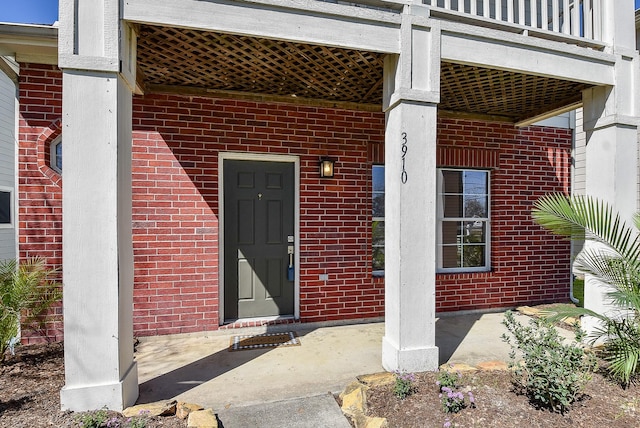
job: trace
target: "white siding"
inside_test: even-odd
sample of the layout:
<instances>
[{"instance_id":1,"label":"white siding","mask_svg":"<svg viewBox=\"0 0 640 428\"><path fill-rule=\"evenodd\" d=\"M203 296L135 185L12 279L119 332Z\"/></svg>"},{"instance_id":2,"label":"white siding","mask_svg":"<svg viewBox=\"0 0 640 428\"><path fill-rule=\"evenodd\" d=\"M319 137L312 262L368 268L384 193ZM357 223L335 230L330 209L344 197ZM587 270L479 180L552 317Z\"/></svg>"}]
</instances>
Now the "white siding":
<instances>
[{"instance_id":1,"label":"white siding","mask_svg":"<svg viewBox=\"0 0 640 428\"><path fill-rule=\"evenodd\" d=\"M15 202L16 188L15 178L16 174L15 168L16 158L16 140L15 136L16 126L16 88L14 83L2 72L0 72L0 188L12 190ZM0 260L16 258L16 229L13 227L0 227ZM13 225L17 224L16 214L17 210L14 202L14 210Z\"/></svg>"},{"instance_id":2,"label":"white siding","mask_svg":"<svg viewBox=\"0 0 640 428\"><path fill-rule=\"evenodd\" d=\"M576 130L574 134L575 138L572 159L573 157L572 178L572 193L576 195L585 195L586 169L586 135L583 129L583 110L581 108L576 110Z\"/></svg>"}]
</instances>

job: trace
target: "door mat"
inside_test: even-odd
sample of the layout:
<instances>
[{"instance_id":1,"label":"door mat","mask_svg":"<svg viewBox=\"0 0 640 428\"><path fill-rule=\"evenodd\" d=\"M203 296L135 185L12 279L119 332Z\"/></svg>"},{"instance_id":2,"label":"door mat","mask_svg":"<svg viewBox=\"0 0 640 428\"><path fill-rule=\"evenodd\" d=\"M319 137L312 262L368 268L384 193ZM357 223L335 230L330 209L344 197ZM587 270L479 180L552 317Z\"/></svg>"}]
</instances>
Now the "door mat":
<instances>
[{"instance_id":1,"label":"door mat","mask_svg":"<svg viewBox=\"0 0 640 428\"><path fill-rule=\"evenodd\" d=\"M283 333L268 333L257 335L245 335L235 336L231 338L231 342L229 347L229 351L247 350L254 349L262 349L280 347L300 346L301 343L295 332L287 332Z\"/></svg>"}]
</instances>

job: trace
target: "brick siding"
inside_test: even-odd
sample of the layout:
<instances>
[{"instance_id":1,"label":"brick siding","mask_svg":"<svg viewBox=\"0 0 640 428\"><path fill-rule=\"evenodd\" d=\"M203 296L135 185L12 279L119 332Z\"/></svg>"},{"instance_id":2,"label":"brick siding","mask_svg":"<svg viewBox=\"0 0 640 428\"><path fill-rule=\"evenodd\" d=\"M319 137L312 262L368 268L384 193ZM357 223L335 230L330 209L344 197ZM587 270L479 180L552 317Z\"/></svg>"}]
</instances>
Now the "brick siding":
<instances>
[{"instance_id":1,"label":"brick siding","mask_svg":"<svg viewBox=\"0 0 640 428\"><path fill-rule=\"evenodd\" d=\"M296 155L300 160L300 314L302 322L371 318L384 316L384 279L371 276L371 164L384 162L384 114L283 104L172 95L134 96L133 131L133 230L135 274L134 295L134 331L139 336L213 330L219 327L218 261L218 153L225 151ZM545 192L568 191L571 131L536 127L517 129L510 125L440 118L438 159L441 165L491 168L492 212L491 272L470 274L442 274L437 277L437 310L444 311L514 306L518 304L566 300L569 284L569 244L544 232L530 220L531 203ZM60 132L61 73L50 66L21 65L20 174L20 258L41 254L53 265L61 264L61 178L48 165L48 145ZM318 178L318 159L326 155L336 159L336 179L323 181ZM59 323L53 323L49 335L60 338ZM320 274L328 274L328 280L319 280Z\"/></svg>"}]
</instances>

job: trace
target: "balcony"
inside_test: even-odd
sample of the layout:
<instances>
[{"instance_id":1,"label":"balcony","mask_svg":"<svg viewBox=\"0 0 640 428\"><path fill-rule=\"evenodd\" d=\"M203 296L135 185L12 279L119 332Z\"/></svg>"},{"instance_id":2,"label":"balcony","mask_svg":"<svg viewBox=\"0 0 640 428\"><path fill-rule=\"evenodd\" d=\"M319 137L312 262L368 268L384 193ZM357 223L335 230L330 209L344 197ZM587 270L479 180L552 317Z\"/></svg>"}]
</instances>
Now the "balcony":
<instances>
[{"instance_id":1,"label":"balcony","mask_svg":"<svg viewBox=\"0 0 640 428\"><path fill-rule=\"evenodd\" d=\"M602 42L602 0L423 0L424 4L430 6L430 14L434 17L471 23L475 25L499 29L541 38L560 41L601 50L604 46Z\"/></svg>"}]
</instances>

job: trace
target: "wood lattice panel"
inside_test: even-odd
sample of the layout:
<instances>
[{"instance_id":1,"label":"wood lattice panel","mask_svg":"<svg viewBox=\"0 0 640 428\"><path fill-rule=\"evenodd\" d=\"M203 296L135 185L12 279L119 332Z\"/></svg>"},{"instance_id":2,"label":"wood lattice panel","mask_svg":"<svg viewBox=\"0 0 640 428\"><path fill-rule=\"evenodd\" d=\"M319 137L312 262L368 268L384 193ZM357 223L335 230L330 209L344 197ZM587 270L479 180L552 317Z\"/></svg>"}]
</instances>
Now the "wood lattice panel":
<instances>
[{"instance_id":1,"label":"wood lattice panel","mask_svg":"<svg viewBox=\"0 0 640 428\"><path fill-rule=\"evenodd\" d=\"M177 87L238 93L257 94L362 104L381 108L382 100L384 54L380 53L298 43L253 37L176 28L141 25L139 29L138 48L138 64L146 87ZM452 63L441 63L441 110L471 115L500 117L514 122L548 110L573 103L581 98L581 92L588 85L562 80Z\"/></svg>"},{"instance_id":2,"label":"wood lattice panel","mask_svg":"<svg viewBox=\"0 0 640 428\"><path fill-rule=\"evenodd\" d=\"M138 50L138 62L144 74L146 85L176 85L276 95L335 100L359 103L380 103L382 95L382 82L383 54L235 35L163 27L141 26Z\"/></svg>"},{"instance_id":3,"label":"wood lattice panel","mask_svg":"<svg viewBox=\"0 0 640 428\"><path fill-rule=\"evenodd\" d=\"M542 112L546 109L556 108L573 103L581 98L581 93L588 85L569 81L465 65L449 63L442 63L441 68L441 101L439 108L446 110L465 113L502 116L511 118L514 122Z\"/></svg>"}]
</instances>

